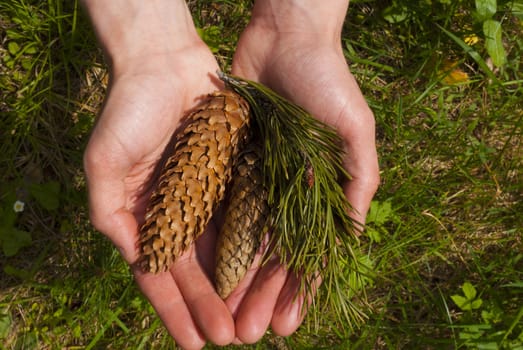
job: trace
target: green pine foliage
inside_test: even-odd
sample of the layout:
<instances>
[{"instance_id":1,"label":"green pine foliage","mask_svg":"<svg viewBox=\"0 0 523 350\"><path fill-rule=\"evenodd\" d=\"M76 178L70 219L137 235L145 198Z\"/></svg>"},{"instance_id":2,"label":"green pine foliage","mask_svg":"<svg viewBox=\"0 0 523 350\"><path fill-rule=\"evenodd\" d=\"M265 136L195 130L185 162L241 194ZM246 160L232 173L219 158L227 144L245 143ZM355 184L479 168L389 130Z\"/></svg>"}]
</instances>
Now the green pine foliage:
<instances>
[{"instance_id":1,"label":"green pine foliage","mask_svg":"<svg viewBox=\"0 0 523 350\"><path fill-rule=\"evenodd\" d=\"M351 207L344 194L342 184L350 178L344 169L342 159L344 153L341 139L334 129L316 119L304 109L282 97L264 85L218 72L225 85L246 99L251 107L255 136L263 146L263 164L266 186L269 191L268 202L272 209L268 225L272 232L268 254L276 253L284 265L302 276L302 289L308 296L307 300L315 299L313 303L323 313L330 307L340 319L339 323L351 329L365 320L365 314L353 301L358 298L364 303L364 293L359 289L364 285L365 277L370 274L369 267L360 262L358 225L348 216ZM323 281L315 297L317 280L320 276Z\"/></svg>"}]
</instances>

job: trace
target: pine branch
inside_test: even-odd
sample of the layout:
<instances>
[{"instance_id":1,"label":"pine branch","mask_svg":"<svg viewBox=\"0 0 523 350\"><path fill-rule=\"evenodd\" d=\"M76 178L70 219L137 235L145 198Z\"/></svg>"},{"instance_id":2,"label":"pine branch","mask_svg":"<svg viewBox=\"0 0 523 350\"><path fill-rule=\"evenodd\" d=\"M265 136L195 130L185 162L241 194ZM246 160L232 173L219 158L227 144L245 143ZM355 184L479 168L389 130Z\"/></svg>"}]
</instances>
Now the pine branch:
<instances>
[{"instance_id":1,"label":"pine branch","mask_svg":"<svg viewBox=\"0 0 523 350\"><path fill-rule=\"evenodd\" d=\"M272 250L266 254L278 254L282 263L296 273L302 276L301 290L314 300L313 310L323 312L330 308L335 312L342 324L348 324L350 328L360 324L365 320L365 314L356 304L366 305L364 287L369 280L370 266L364 260L359 250L358 228L348 214L352 209L344 194L341 184L350 178L343 166L343 142L334 129L316 119L301 107L285 99L264 85L219 72L220 78L225 82L227 87L242 96L250 105L253 120L251 126L260 137L263 148L263 167L265 184L269 192L268 202L272 210L270 217L273 233L271 239ZM319 273L323 282L319 290L315 291L314 285Z\"/></svg>"}]
</instances>

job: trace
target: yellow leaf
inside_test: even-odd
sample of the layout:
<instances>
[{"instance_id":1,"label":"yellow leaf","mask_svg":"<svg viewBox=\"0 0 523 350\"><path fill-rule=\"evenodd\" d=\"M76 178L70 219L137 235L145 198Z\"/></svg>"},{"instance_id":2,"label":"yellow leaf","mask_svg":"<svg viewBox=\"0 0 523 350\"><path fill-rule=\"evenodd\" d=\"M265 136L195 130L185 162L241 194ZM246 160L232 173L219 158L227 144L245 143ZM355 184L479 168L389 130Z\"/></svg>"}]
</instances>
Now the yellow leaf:
<instances>
[{"instance_id":1,"label":"yellow leaf","mask_svg":"<svg viewBox=\"0 0 523 350\"><path fill-rule=\"evenodd\" d=\"M468 74L458 67L458 62L455 62L448 60L443 63L441 68L439 70L438 74L442 79L443 83L450 85L454 85L468 82L469 78Z\"/></svg>"},{"instance_id":2,"label":"yellow leaf","mask_svg":"<svg viewBox=\"0 0 523 350\"><path fill-rule=\"evenodd\" d=\"M443 78L443 82L450 85L458 84L467 82L469 81L469 77L467 73L458 68L456 68L449 73Z\"/></svg>"}]
</instances>

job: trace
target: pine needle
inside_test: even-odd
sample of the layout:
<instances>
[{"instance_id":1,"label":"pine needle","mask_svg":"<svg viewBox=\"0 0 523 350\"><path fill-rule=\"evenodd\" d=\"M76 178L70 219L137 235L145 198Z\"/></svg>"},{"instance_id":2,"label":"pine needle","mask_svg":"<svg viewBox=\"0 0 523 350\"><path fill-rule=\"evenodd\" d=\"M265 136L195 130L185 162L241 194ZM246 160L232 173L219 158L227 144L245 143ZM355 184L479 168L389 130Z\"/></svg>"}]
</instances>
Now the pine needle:
<instances>
[{"instance_id":1,"label":"pine needle","mask_svg":"<svg viewBox=\"0 0 523 350\"><path fill-rule=\"evenodd\" d=\"M339 325L348 325L350 330L364 322L366 315L360 308L366 306L364 288L369 281L371 266L359 250L358 228L348 214L352 209L344 194L341 184L350 178L342 163L343 155L342 140L334 129L316 119L301 107L285 99L264 85L218 72L227 87L242 96L250 104L253 120L251 126L263 145L263 168L266 186L269 191L269 204L272 209L269 224L273 230L268 255L277 254L285 266L301 276L301 289L307 296L306 300L312 300L313 320L330 310L334 311ZM318 290L315 286L319 274L323 282Z\"/></svg>"}]
</instances>

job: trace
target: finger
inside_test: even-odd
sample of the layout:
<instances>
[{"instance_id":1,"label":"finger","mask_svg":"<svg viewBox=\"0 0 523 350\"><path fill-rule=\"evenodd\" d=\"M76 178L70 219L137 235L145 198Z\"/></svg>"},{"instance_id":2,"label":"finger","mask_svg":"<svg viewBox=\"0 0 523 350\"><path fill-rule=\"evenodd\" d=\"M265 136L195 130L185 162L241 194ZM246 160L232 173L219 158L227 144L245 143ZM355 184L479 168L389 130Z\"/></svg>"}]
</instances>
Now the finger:
<instances>
[{"instance_id":1,"label":"finger","mask_svg":"<svg viewBox=\"0 0 523 350\"><path fill-rule=\"evenodd\" d=\"M269 241L269 234L267 234L261 244L258 250L255 255L252 263L246 273L237 286L226 299L225 302L231 313L234 319L236 320L239 309L252 284L255 280L258 272L260 269L263 256L267 249L267 245ZM237 345L241 345L244 343L236 336L234 340L233 339L233 344Z\"/></svg>"},{"instance_id":2,"label":"finger","mask_svg":"<svg viewBox=\"0 0 523 350\"><path fill-rule=\"evenodd\" d=\"M216 225L214 221L214 217L216 216L216 213L213 213L213 219L209 223L205 232L194 242L196 249L197 258L199 265L203 270L207 276L212 282L214 280L216 261L215 263L216 255L216 243L217 239L216 230Z\"/></svg>"},{"instance_id":3,"label":"finger","mask_svg":"<svg viewBox=\"0 0 523 350\"><path fill-rule=\"evenodd\" d=\"M259 268L259 263L261 259L261 256L256 256L253 264L247 271L245 275L242 279L237 286L226 299L225 302L230 312L234 319L236 319L241 305L245 297L249 291L251 286L255 280L260 267Z\"/></svg>"},{"instance_id":4,"label":"finger","mask_svg":"<svg viewBox=\"0 0 523 350\"><path fill-rule=\"evenodd\" d=\"M306 314L306 305L304 304L305 296L303 293L299 293L301 280L293 273L289 273L287 280L280 293L271 322L271 328L278 336L288 336L295 332L302 322Z\"/></svg>"},{"instance_id":5,"label":"finger","mask_svg":"<svg viewBox=\"0 0 523 350\"><path fill-rule=\"evenodd\" d=\"M375 122L374 115L361 92L356 81L350 72L345 68L342 87L338 93L340 101L345 100L339 104L339 117L334 125L345 143L345 155L344 165L352 178L344 187L344 191L353 208L350 214L353 219L363 227L368 209L379 184L379 169L375 138Z\"/></svg>"},{"instance_id":6,"label":"finger","mask_svg":"<svg viewBox=\"0 0 523 350\"><path fill-rule=\"evenodd\" d=\"M186 304L184 299L171 274L167 272L155 275L150 273L144 273L135 269L135 279L141 290L150 302L163 322L169 333L175 340L177 345L184 349L200 349L205 345L206 341L205 337L200 331L192 316L190 311Z\"/></svg>"},{"instance_id":7,"label":"finger","mask_svg":"<svg viewBox=\"0 0 523 350\"><path fill-rule=\"evenodd\" d=\"M263 256L267 252L268 248L268 244L270 239L269 233L267 233L264 238L260 245L260 246L255 255L252 263L246 273L237 286L226 299L226 304L235 319L237 314L240 306L245 296L248 292L251 285L255 280L257 274L261 266Z\"/></svg>"},{"instance_id":8,"label":"finger","mask_svg":"<svg viewBox=\"0 0 523 350\"><path fill-rule=\"evenodd\" d=\"M370 205L372 199L377 189L377 181L371 181L366 178L357 178L353 177L344 187L344 192L352 208L349 214L356 224L358 230L362 230L365 224L366 218Z\"/></svg>"},{"instance_id":9,"label":"finger","mask_svg":"<svg viewBox=\"0 0 523 350\"><path fill-rule=\"evenodd\" d=\"M175 283L171 274L165 273L156 275L148 273L144 273L138 268L134 268L134 273L136 281L143 293L149 300L168 330L171 335L179 345L185 349L200 349L204 346L206 341L199 328L194 321L182 295ZM133 215L127 210L121 209L108 218L109 222L102 225L112 233L108 235L112 238L113 242L119 249L123 257L128 263L133 264L138 258L138 254L136 243L138 234L136 221Z\"/></svg>"},{"instance_id":10,"label":"finger","mask_svg":"<svg viewBox=\"0 0 523 350\"><path fill-rule=\"evenodd\" d=\"M375 142L375 133L374 118L372 113L368 107L355 110L349 112L358 114L351 117L350 127L345 128L341 126L340 133L346 144L346 153L345 166L351 177L344 187L344 191L348 200L351 204L353 208L350 214L355 221L363 226L372 199L379 185L379 170L378 159Z\"/></svg>"},{"instance_id":11,"label":"finger","mask_svg":"<svg viewBox=\"0 0 523 350\"><path fill-rule=\"evenodd\" d=\"M234 338L234 322L230 313L226 305L216 292L212 284L203 270L198 261L194 248L190 248L175 264L171 270L172 275L195 322L206 338L215 344L220 345L225 345L231 343Z\"/></svg>"},{"instance_id":12,"label":"finger","mask_svg":"<svg viewBox=\"0 0 523 350\"><path fill-rule=\"evenodd\" d=\"M250 287L248 292L244 297L242 302L238 310L236 321L236 335L241 342L251 344L259 340L264 334L270 324L277 301L281 290L284 285L287 278L287 271L280 263L278 258L273 258L264 265L258 272L254 281Z\"/></svg>"},{"instance_id":13,"label":"finger","mask_svg":"<svg viewBox=\"0 0 523 350\"><path fill-rule=\"evenodd\" d=\"M113 244L119 251L125 261L130 265L134 265L139 258L139 249L136 243L138 240L138 225L135 216L129 210L121 208L111 215L104 218L102 223L98 223L96 226L109 237Z\"/></svg>"}]
</instances>

